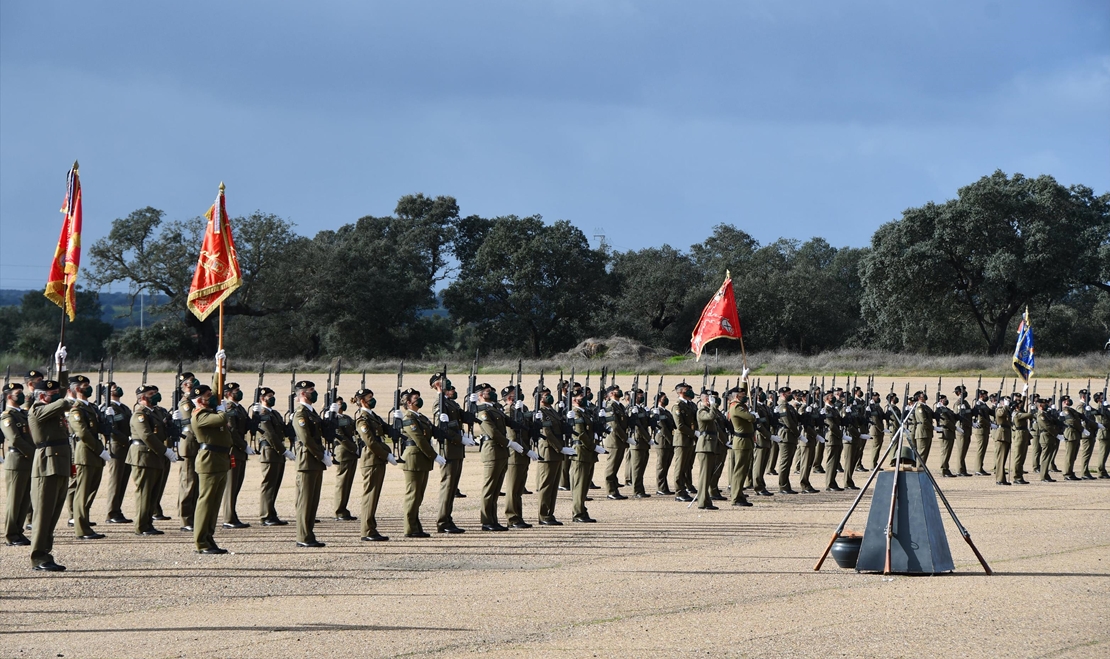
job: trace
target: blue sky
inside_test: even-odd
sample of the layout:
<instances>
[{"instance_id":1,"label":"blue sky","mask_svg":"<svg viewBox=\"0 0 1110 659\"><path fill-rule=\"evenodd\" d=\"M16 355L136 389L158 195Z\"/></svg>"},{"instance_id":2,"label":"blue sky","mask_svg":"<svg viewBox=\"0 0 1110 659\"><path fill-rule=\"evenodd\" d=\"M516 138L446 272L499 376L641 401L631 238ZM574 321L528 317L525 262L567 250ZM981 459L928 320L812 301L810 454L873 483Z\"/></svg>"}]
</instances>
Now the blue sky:
<instances>
[{"instance_id":1,"label":"blue sky","mask_svg":"<svg viewBox=\"0 0 1110 659\"><path fill-rule=\"evenodd\" d=\"M488 2L61 2L6 0L0 4L0 288L37 288L43 284L60 224L65 171L79 158L85 196L85 246L107 233L112 220L148 204L183 219L203 214L224 180L232 216L259 209L291 219L306 236L369 215L388 215L404 193L453 194L465 215L541 214L549 221L568 218L590 236L600 229L620 251L665 243L684 248L705 238L717 223L733 223L760 239L825 237L836 246L864 246L875 228L909 207L954 197L958 187L1000 168L1110 191L1110 2L812 2L548 0Z\"/></svg>"}]
</instances>

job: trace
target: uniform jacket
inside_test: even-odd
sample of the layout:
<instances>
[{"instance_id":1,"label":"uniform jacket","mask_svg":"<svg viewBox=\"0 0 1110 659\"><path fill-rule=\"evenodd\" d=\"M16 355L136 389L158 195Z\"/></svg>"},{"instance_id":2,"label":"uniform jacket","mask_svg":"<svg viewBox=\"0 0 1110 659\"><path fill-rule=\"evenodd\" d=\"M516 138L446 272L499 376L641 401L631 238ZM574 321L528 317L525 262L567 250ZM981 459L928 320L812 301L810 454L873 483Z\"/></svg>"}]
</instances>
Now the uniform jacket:
<instances>
[{"instance_id":1,"label":"uniform jacket","mask_svg":"<svg viewBox=\"0 0 1110 659\"><path fill-rule=\"evenodd\" d=\"M192 430L197 443L197 450L195 462L196 473L223 473L231 469L231 451L235 444L234 434L230 429L232 415L228 412L222 412L198 407L192 411ZM226 448L227 452L220 450L200 450L201 444L209 446Z\"/></svg>"},{"instance_id":2,"label":"uniform jacket","mask_svg":"<svg viewBox=\"0 0 1110 659\"><path fill-rule=\"evenodd\" d=\"M550 406L541 406L538 412L533 415L533 423L540 425L540 436L537 451L541 459L547 462L561 462L564 457L561 452L565 445L564 440L564 423L559 413Z\"/></svg>"},{"instance_id":3,"label":"uniform jacket","mask_svg":"<svg viewBox=\"0 0 1110 659\"><path fill-rule=\"evenodd\" d=\"M596 439L593 428L593 421L591 413L587 409L575 406L572 410L573 418L573 430L574 446L576 453L572 460L584 463L596 463L599 459L595 449L596 445ZM568 418L568 423L572 422Z\"/></svg>"},{"instance_id":4,"label":"uniform jacket","mask_svg":"<svg viewBox=\"0 0 1110 659\"><path fill-rule=\"evenodd\" d=\"M75 400L67 416L70 432L76 441L73 459L74 464L81 465L103 466L105 462L101 457L104 447L99 434L99 413L94 404L85 401Z\"/></svg>"},{"instance_id":5,"label":"uniform jacket","mask_svg":"<svg viewBox=\"0 0 1110 659\"><path fill-rule=\"evenodd\" d=\"M434 460L437 454L432 445L433 431L433 424L427 417L413 410L405 409L402 424L402 431L405 438L405 447L402 457L404 461L403 469L407 471L424 472L431 471Z\"/></svg>"},{"instance_id":6,"label":"uniform jacket","mask_svg":"<svg viewBox=\"0 0 1110 659\"><path fill-rule=\"evenodd\" d=\"M268 407L260 406L259 411L253 415L251 421L256 433L260 433L259 442L259 463L278 463L287 460L283 453L287 450L285 428L280 413Z\"/></svg>"},{"instance_id":7,"label":"uniform jacket","mask_svg":"<svg viewBox=\"0 0 1110 659\"><path fill-rule=\"evenodd\" d=\"M21 407L9 406L0 415L0 424L5 440L5 471L31 472L35 452L34 443L31 434L27 414Z\"/></svg>"},{"instance_id":8,"label":"uniform jacket","mask_svg":"<svg viewBox=\"0 0 1110 659\"><path fill-rule=\"evenodd\" d=\"M384 421L369 409L360 407L355 414L354 427L365 447L362 453L360 462L364 467L388 464L387 458L392 452L385 442L387 434Z\"/></svg>"},{"instance_id":9,"label":"uniform jacket","mask_svg":"<svg viewBox=\"0 0 1110 659\"><path fill-rule=\"evenodd\" d=\"M297 441L296 447L297 471L322 471L326 469L324 464L323 421L311 406L298 401L293 418L293 426Z\"/></svg>"},{"instance_id":10,"label":"uniform jacket","mask_svg":"<svg viewBox=\"0 0 1110 659\"><path fill-rule=\"evenodd\" d=\"M450 460L460 460L465 458L465 446L462 441L463 411L457 402L444 396L444 407L442 412L439 408L439 397L438 392L434 398L432 419L438 424L445 439L444 449L445 453L444 458ZM439 424L440 413L446 413L450 420L445 424Z\"/></svg>"},{"instance_id":11,"label":"uniform jacket","mask_svg":"<svg viewBox=\"0 0 1110 659\"><path fill-rule=\"evenodd\" d=\"M133 466L156 469L165 469L165 444L166 436L164 426L155 417L155 413L153 409L141 404L137 405L130 422L132 442L127 454L126 463Z\"/></svg>"},{"instance_id":12,"label":"uniform jacket","mask_svg":"<svg viewBox=\"0 0 1110 659\"><path fill-rule=\"evenodd\" d=\"M482 438L480 452L483 463L491 463L507 461L509 450L508 446L509 440L506 432L507 428L507 418L505 414L498 406L491 404L479 404L476 416L481 428Z\"/></svg>"}]
</instances>

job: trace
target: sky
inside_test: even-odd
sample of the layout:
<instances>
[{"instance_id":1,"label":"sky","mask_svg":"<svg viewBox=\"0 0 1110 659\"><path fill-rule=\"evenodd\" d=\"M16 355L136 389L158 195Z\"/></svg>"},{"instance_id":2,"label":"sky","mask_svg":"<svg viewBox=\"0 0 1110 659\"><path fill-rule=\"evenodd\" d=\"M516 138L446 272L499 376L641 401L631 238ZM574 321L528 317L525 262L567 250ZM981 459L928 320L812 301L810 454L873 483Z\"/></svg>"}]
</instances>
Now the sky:
<instances>
[{"instance_id":1,"label":"sky","mask_svg":"<svg viewBox=\"0 0 1110 659\"><path fill-rule=\"evenodd\" d=\"M1110 3L1101 0L902 2L697 0L368 1L102 2L0 1L0 288L41 288L60 228L66 171L76 158L81 162L85 251L115 220L148 205L165 211L169 220L203 215L224 180L231 216L262 210L289 219L304 236L393 210L399 197L413 193L455 196L464 216L541 215L548 221L566 219L620 251L667 244L683 249L706 238L717 223L735 224L765 244L777 239L823 237L836 246L866 247L874 230L910 207L955 197L958 189L997 169L1110 191Z\"/></svg>"}]
</instances>

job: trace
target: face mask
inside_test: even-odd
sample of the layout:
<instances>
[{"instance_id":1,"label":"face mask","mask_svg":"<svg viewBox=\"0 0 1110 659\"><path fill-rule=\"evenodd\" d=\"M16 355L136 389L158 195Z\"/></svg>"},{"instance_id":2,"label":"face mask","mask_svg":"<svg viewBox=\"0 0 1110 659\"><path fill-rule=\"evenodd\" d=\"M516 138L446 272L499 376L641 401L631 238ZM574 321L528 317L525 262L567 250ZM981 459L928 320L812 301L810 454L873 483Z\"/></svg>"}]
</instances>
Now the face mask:
<instances>
[{"instance_id":1,"label":"face mask","mask_svg":"<svg viewBox=\"0 0 1110 659\"><path fill-rule=\"evenodd\" d=\"M309 394L309 401L310 403L315 404L318 400L318 394L315 390Z\"/></svg>"},{"instance_id":2,"label":"face mask","mask_svg":"<svg viewBox=\"0 0 1110 659\"><path fill-rule=\"evenodd\" d=\"M669 400L668 398L665 398L661 399L659 404L660 406L665 407L669 405Z\"/></svg>"},{"instance_id":3,"label":"face mask","mask_svg":"<svg viewBox=\"0 0 1110 659\"><path fill-rule=\"evenodd\" d=\"M50 395L49 400L51 402L55 402L62 399L63 395L61 392L57 392Z\"/></svg>"},{"instance_id":4,"label":"face mask","mask_svg":"<svg viewBox=\"0 0 1110 659\"><path fill-rule=\"evenodd\" d=\"M594 400L593 399L593 392L589 393L585 396L585 400L590 401Z\"/></svg>"},{"instance_id":5,"label":"face mask","mask_svg":"<svg viewBox=\"0 0 1110 659\"><path fill-rule=\"evenodd\" d=\"M376 398L372 397L369 400L368 405L369 409L374 409L376 405Z\"/></svg>"},{"instance_id":6,"label":"face mask","mask_svg":"<svg viewBox=\"0 0 1110 659\"><path fill-rule=\"evenodd\" d=\"M150 397L150 401L152 405L156 405L161 402L162 399L161 394L156 392Z\"/></svg>"},{"instance_id":7,"label":"face mask","mask_svg":"<svg viewBox=\"0 0 1110 659\"><path fill-rule=\"evenodd\" d=\"M542 402L547 405L552 405L554 401L554 399L552 395L548 394L543 397Z\"/></svg>"},{"instance_id":8,"label":"face mask","mask_svg":"<svg viewBox=\"0 0 1110 659\"><path fill-rule=\"evenodd\" d=\"M414 402L414 406L419 409L423 406L424 402L422 398L418 397Z\"/></svg>"},{"instance_id":9,"label":"face mask","mask_svg":"<svg viewBox=\"0 0 1110 659\"><path fill-rule=\"evenodd\" d=\"M118 387L116 387L113 391L113 395L116 397L121 397L123 396L123 392L122 388Z\"/></svg>"},{"instance_id":10,"label":"face mask","mask_svg":"<svg viewBox=\"0 0 1110 659\"><path fill-rule=\"evenodd\" d=\"M445 389L450 389L452 385L451 381L448 378L443 385Z\"/></svg>"},{"instance_id":11,"label":"face mask","mask_svg":"<svg viewBox=\"0 0 1110 659\"><path fill-rule=\"evenodd\" d=\"M345 412L347 408L347 407L346 403L340 403L340 407L339 408L340 412Z\"/></svg>"},{"instance_id":12,"label":"face mask","mask_svg":"<svg viewBox=\"0 0 1110 659\"><path fill-rule=\"evenodd\" d=\"M89 397L93 394L93 389L91 385L87 385L82 388L81 392L84 396Z\"/></svg>"},{"instance_id":13,"label":"face mask","mask_svg":"<svg viewBox=\"0 0 1110 659\"><path fill-rule=\"evenodd\" d=\"M207 407L211 409L215 409L219 405L219 401L215 394L211 394L207 400Z\"/></svg>"},{"instance_id":14,"label":"face mask","mask_svg":"<svg viewBox=\"0 0 1110 659\"><path fill-rule=\"evenodd\" d=\"M266 406L272 408L276 403L276 398L271 396L266 398L265 401Z\"/></svg>"},{"instance_id":15,"label":"face mask","mask_svg":"<svg viewBox=\"0 0 1110 659\"><path fill-rule=\"evenodd\" d=\"M26 403L26 399L25 394L20 390L15 397L15 403L17 406L21 406Z\"/></svg>"},{"instance_id":16,"label":"face mask","mask_svg":"<svg viewBox=\"0 0 1110 659\"><path fill-rule=\"evenodd\" d=\"M200 381L194 378L191 382L191 388L195 389L196 388L200 386Z\"/></svg>"},{"instance_id":17,"label":"face mask","mask_svg":"<svg viewBox=\"0 0 1110 659\"><path fill-rule=\"evenodd\" d=\"M243 399L243 392L240 390L236 390L233 394L232 398L236 402L241 402Z\"/></svg>"},{"instance_id":18,"label":"face mask","mask_svg":"<svg viewBox=\"0 0 1110 659\"><path fill-rule=\"evenodd\" d=\"M685 390L682 395L686 398L690 400L694 399L694 395L692 390Z\"/></svg>"}]
</instances>

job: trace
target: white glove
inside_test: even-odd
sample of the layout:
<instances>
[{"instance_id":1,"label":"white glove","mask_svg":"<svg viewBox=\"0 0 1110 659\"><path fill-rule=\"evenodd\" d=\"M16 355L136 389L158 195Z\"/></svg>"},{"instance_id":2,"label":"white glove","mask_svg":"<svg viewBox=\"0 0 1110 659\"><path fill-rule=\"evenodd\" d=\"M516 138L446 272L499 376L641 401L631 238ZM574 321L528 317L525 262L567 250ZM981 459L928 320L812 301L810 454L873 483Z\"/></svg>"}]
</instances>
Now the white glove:
<instances>
[{"instance_id":1,"label":"white glove","mask_svg":"<svg viewBox=\"0 0 1110 659\"><path fill-rule=\"evenodd\" d=\"M602 408L600 408L598 412L598 417L603 418L607 417L607 412L603 406Z\"/></svg>"},{"instance_id":2,"label":"white glove","mask_svg":"<svg viewBox=\"0 0 1110 659\"><path fill-rule=\"evenodd\" d=\"M462 436L462 443L466 446L474 446L478 443L474 440L473 436L468 433Z\"/></svg>"},{"instance_id":3,"label":"white glove","mask_svg":"<svg viewBox=\"0 0 1110 659\"><path fill-rule=\"evenodd\" d=\"M261 413L261 403L256 403L252 405L251 409L253 413Z\"/></svg>"},{"instance_id":4,"label":"white glove","mask_svg":"<svg viewBox=\"0 0 1110 659\"><path fill-rule=\"evenodd\" d=\"M68 354L66 349L60 342L55 353L55 362L60 364L64 363L66 359Z\"/></svg>"},{"instance_id":5,"label":"white glove","mask_svg":"<svg viewBox=\"0 0 1110 659\"><path fill-rule=\"evenodd\" d=\"M1028 384L1026 383L1027 384L1023 384L1022 393L1023 395L1027 392L1028 388Z\"/></svg>"},{"instance_id":6,"label":"white glove","mask_svg":"<svg viewBox=\"0 0 1110 659\"><path fill-rule=\"evenodd\" d=\"M812 412L813 407L811 406L813 405L810 405L805 408L805 411L808 413Z\"/></svg>"},{"instance_id":7,"label":"white glove","mask_svg":"<svg viewBox=\"0 0 1110 659\"><path fill-rule=\"evenodd\" d=\"M1059 434L1058 436L1057 434L1057 439L1060 441L1067 441L1064 435L1063 434Z\"/></svg>"},{"instance_id":8,"label":"white glove","mask_svg":"<svg viewBox=\"0 0 1110 659\"><path fill-rule=\"evenodd\" d=\"M403 419L403 412L400 410L395 410L392 414L393 418L396 419Z\"/></svg>"},{"instance_id":9,"label":"white glove","mask_svg":"<svg viewBox=\"0 0 1110 659\"><path fill-rule=\"evenodd\" d=\"M640 410L639 406L635 405L633 405L628 408L628 414L633 415L638 414Z\"/></svg>"},{"instance_id":10,"label":"white glove","mask_svg":"<svg viewBox=\"0 0 1110 659\"><path fill-rule=\"evenodd\" d=\"M809 441L807 437L803 435L802 434L799 438L799 444L804 446L804 445L808 444L808 440Z\"/></svg>"},{"instance_id":11,"label":"white glove","mask_svg":"<svg viewBox=\"0 0 1110 659\"><path fill-rule=\"evenodd\" d=\"M391 453L389 453L386 458L389 463L390 464L396 466L398 463L396 457Z\"/></svg>"},{"instance_id":12,"label":"white glove","mask_svg":"<svg viewBox=\"0 0 1110 659\"><path fill-rule=\"evenodd\" d=\"M225 404L221 404L216 408L218 412L226 412L226 408Z\"/></svg>"},{"instance_id":13,"label":"white glove","mask_svg":"<svg viewBox=\"0 0 1110 659\"><path fill-rule=\"evenodd\" d=\"M628 440L629 446L633 447L638 446L637 440L635 438L631 438Z\"/></svg>"},{"instance_id":14,"label":"white glove","mask_svg":"<svg viewBox=\"0 0 1110 659\"><path fill-rule=\"evenodd\" d=\"M772 434L774 435L771 435L771 440L774 442L780 442L782 441L780 436L776 434Z\"/></svg>"},{"instance_id":15,"label":"white glove","mask_svg":"<svg viewBox=\"0 0 1110 659\"><path fill-rule=\"evenodd\" d=\"M741 379L742 381L746 380L749 373L749 369L743 367L742 372Z\"/></svg>"},{"instance_id":16,"label":"white glove","mask_svg":"<svg viewBox=\"0 0 1110 659\"><path fill-rule=\"evenodd\" d=\"M933 430L937 433L941 433L943 432L943 428L939 426L935 426Z\"/></svg>"},{"instance_id":17,"label":"white glove","mask_svg":"<svg viewBox=\"0 0 1110 659\"><path fill-rule=\"evenodd\" d=\"M0 458L0 464L4 464L4 459L1 455Z\"/></svg>"},{"instance_id":18,"label":"white glove","mask_svg":"<svg viewBox=\"0 0 1110 659\"><path fill-rule=\"evenodd\" d=\"M164 454L166 458L173 462L178 461L178 458L172 449L167 448Z\"/></svg>"},{"instance_id":19,"label":"white glove","mask_svg":"<svg viewBox=\"0 0 1110 659\"><path fill-rule=\"evenodd\" d=\"M538 422L542 422L543 420L543 414L540 412L536 412L533 417L534 421Z\"/></svg>"},{"instance_id":20,"label":"white glove","mask_svg":"<svg viewBox=\"0 0 1110 659\"><path fill-rule=\"evenodd\" d=\"M478 401L478 397L477 393L473 393L469 395L469 402L473 403L477 403Z\"/></svg>"},{"instance_id":21,"label":"white glove","mask_svg":"<svg viewBox=\"0 0 1110 659\"><path fill-rule=\"evenodd\" d=\"M564 455L572 456L578 454L573 448L567 447L563 447L560 452Z\"/></svg>"},{"instance_id":22,"label":"white glove","mask_svg":"<svg viewBox=\"0 0 1110 659\"><path fill-rule=\"evenodd\" d=\"M508 447L518 454L523 452L523 446L515 441L509 441Z\"/></svg>"},{"instance_id":23,"label":"white glove","mask_svg":"<svg viewBox=\"0 0 1110 659\"><path fill-rule=\"evenodd\" d=\"M329 407L329 412L332 414L337 414L339 411L339 405L336 401L336 403L332 403Z\"/></svg>"},{"instance_id":24,"label":"white glove","mask_svg":"<svg viewBox=\"0 0 1110 659\"><path fill-rule=\"evenodd\" d=\"M252 447L248 446L247 446L245 451L246 455L250 456L251 455L256 455L256 453Z\"/></svg>"},{"instance_id":25,"label":"white glove","mask_svg":"<svg viewBox=\"0 0 1110 659\"><path fill-rule=\"evenodd\" d=\"M176 409L172 412L171 417L173 420L178 421L182 419L182 416L180 410Z\"/></svg>"},{"instance_id":26,"label":"white glove","mask_svg":"<svg viewBox=\"0 0 1110 659\"><path fill-rule=\"evenodd\" d=\"M434 460L436 464L437 464L441 467L445 466L447 463L446 459L441 455L437 455Z\"/></svg>"},{"instance_id":27,"label":"white glove","mask_svg":"<svg viewBox=\"0 0 1110 659\"><path fill-rule=\"evenodd\" d=\"M106 462L110 459L111 459L110 453L106 450L102 450L101 454L100 455L101 459L105 461Z\"/></svg>"},{"instance_id":28,"label":"white glove","mask_svg":"<svg viewBox=\"0 0 1110 659\"><path fill-rule=\"evenodd\" d=\"M226 350L220 349L215 355L215 359L217 366L222 366L222 364L226 359Z\"/></svg>"},{"instance_id":29,"label":"white glove","mask_svg":"<svg viewBox=\"0 0 1110 659\"><path fill-rule=\"evenodd\" d=\"M859 439L865 440L869 440L873 438L868 434L861 434Z\"/></svg>"},{"instance_id":30,"label":"white glove","mask_svg":"<svg viewBox=\"0 0 1110 659\"><path fill-rule=\"evenodd\" d=\"M450 417L445 413L440 413L439 418L440 422L445 423L449 423L450 421Z\"/></svg>"},{"instance_id":31,"label":"white glove","mask_svg":"<svg viewBox=\"0 0 1110 659\"><path fill-rule=\"evenodd\" d=\"M844 436L842 440L844 444L851 444L852 442L852 438L849 434L849 436Z\"/></svg>"},{"instance_id":32,"label":"white glove","mask_svg":"<svg viewBox=\"0 0 1110 659\"><path fill-rule=\"evenodd\" d=\"M824 436L819 436L818 434L817 439L819 443L826 443L826 440Z\"/></svg>"},{"instance_id":33,"label":"white glove","mask_svg":"<svg viewBox=\"0 0 1110 659\"><path fill-rule=\"evenodd\" d=\"M513 405L514 409L521 409L525 406L524 405L523 401L516 401Z\"/></svg>"},{"instance_id":34,"label":"white glove","mask_svg":"<svg viewBox=\"0 0 1110 659\"><path fill-rule=\"evenodd\" d=\"M283 454L285 458L291 461L295 461L295 456L291 450L286 450Z\"/></svg>"},{"instance_id":35,"label":"white glove","mask_svg":"<svg viewBox=\"0 0 1110 659\"><path fill-rule=\"evenodd\" d=\"M595 445L594 449L597 454L606 454L606 452L605 448L601 445Z\"/></svg>"},{"instance_id":36,"label":"white glove","mask_svg":"<svg viewBox=\"0 0 1110 659\"><path fill-rule=\"evenodd\" d=\"M1085 406L1084 410L1089 412L1093 410L1092 409L1091 406L1087 405L1088 406Z\"/></svg>"},{"instance_id":37,"label":"white glove","mask_svg":"<svg viewBox=\"0 0 1110 659\"><path fill-rule=\"evenodd\" d=\"M333 465L333 462L331 454L329 451L325 451L323 457L323 463L325 467L329 467Z\"/></svg>"},{"instance_id":38,"label":"white glove","mask_svg":"<svg viewBox=\"0 0 1110 659\"><path fill-rule=\"evenodd\" d=\"M538 454L533 450L529 449L526 454L532 462L533 461L537 461L539 458Z\"/></svg>"},{"instance_id":39,"label":"white glove","mask_svg":"<svg viewBox=\"0 0 1110 659\"><path fill-rule=\"evenodd\" d=\"M576 413L573 411L567 413L567 420L573 422L576 418Z\"/></svg>"}]
</instances>

